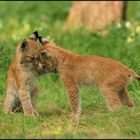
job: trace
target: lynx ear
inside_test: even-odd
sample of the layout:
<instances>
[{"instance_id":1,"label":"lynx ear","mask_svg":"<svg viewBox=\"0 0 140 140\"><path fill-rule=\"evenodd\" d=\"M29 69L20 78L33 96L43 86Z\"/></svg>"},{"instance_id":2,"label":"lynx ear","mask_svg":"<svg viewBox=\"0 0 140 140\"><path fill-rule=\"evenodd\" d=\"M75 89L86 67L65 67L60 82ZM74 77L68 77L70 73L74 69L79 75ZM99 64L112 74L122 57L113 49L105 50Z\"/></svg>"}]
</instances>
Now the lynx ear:
<instances>
[{"instance_id":1,"label":"lynx ear","mask_svg":"<svg viewBox=\"0 0 140 140\"><path fill-rule=\"evenodd\" d=\"M34 31L30 37L30 39L34 39L37 40L39 36L38 31L35 31L35 33Z\"/></svg>"},{"instance_id":2,"label":"lynx ear","mask_svg":"<svg viewBox=\"0 0 140 140\"><path fill-rule=\"evenodd\" d=\"M24 51L28 50L29 46L27 42L25 41L23 41L20 47L21 52L26 52Z\"/></svg>"},{"instance_id":3,"label":"lynx ear","mask_svg":"<svg viewBox=\"0 0 140 140\"><path fill-rule=\"evenodd\" d=\"M38 37L40 43L43 45L49 42L46 38L44 38L41 36Z\"/></svg>"}]
</instances>

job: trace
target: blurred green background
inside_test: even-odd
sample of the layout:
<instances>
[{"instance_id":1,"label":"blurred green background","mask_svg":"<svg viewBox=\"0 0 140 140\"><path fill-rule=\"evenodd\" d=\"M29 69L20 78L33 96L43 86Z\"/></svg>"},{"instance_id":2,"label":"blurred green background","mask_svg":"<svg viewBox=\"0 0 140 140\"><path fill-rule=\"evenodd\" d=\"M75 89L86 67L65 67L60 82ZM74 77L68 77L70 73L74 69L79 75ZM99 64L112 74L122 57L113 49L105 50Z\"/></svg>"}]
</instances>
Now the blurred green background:
<instances>
[{"instance_id":1,"label":"blurred green background","mask_svg":"<svg viewBox=\"0 0 140 140\"><path fill-rule=\"evenodd\" d=\"M130 109L124 108L119 111L109 112L103 99L98 89L96 88L82 87L80 91L82 103L82 115L79 122L73 121L69 118L70 108L66 92L57 74L49 74L37 78L38 84L40 88L37 109L40 114L38 118L33 119L25 116L21 113L13 114L15 115L8 114L4 114L2 109L3 107L3 101L6 89L6 76L9 66L12 61L15 54L15 50L19 42L25 38L31 35L31 33L37 30L44 36L48 36L58 45L66 49L82 55L97 55L111 58L119 61L126 65L135 71L140 75L140 11L139 13L140 6L140 2L133 1L129 1L127 13L130 26L127 27L126 23L121 23L121 27L110 26L111 32L106 36L99 36L96 32L92 32L81 29L70 31L64 31L64 26L72 3L67 1L60 2L52 1L35 1L25 2L21 1L11 2L1 1L0 4L0 58L0 128L0 137L3 138L140 138L140 82L133 80L129 87L129 93L136 106Z\"/></svg>"}]
</instances>

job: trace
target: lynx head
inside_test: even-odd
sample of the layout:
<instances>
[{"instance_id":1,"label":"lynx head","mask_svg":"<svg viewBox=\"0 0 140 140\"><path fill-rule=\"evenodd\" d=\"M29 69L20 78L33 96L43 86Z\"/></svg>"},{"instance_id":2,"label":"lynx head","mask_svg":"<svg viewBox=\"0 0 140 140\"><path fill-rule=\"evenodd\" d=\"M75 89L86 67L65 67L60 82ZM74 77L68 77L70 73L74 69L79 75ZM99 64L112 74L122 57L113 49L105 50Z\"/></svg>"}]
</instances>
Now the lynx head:
<instances>
[{"instance_id":1,"label":"lynx head","mask_svg":"<svg viewBox=\"0 0 140 140\"><path fill-rule=\"evenodd\" d=\"M36 55L39 49L39 43L37 42L38 40L38 32L36 31L28 38L23 40L20 44L17 49L17 53L16 55L18 58L20 65L22 65L26 70L31 71L35 74L38 75L42 72L40 71L43 71L42 66L37 59Z\"/></svg>"},{"instance_id":2,"label":"lynx head","mask_svg":"<svg viewBox=\"0 0 140 140\"><path fill-rule=\"evenodd\" d=\"M45 38L43 38L40 36L39 35L39 40L42 45L42 46L39 50L37 57L40 62L42 65L43 69L45 69L45 72L51 72L55 73L57 72L57 68L59 55L59 50L54 43Z\"/></svg>"}]
</instances>

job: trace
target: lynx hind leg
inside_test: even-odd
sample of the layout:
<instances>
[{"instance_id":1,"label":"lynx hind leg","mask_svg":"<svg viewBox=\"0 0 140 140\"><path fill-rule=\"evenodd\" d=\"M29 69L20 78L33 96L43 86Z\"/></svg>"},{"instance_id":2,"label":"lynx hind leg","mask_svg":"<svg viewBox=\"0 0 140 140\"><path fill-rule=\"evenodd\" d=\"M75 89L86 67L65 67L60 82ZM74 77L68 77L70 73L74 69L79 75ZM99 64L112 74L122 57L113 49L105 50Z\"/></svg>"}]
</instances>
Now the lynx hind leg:
<instances>
[{"instance_id":1,"label":"lynx hind leg","mask_svg":"<svg viewBox=\"0 0 140 140\"><path fill-rule=\"evenodd\" d=\"M108 108L110 111L117 110L121 108L122 108L122 104L120 99L119 96L118 92L117 92L114 90L108 87L102 87L102 92L105 99L106 105L107 103Z\"/></svg>"},{"instance_id":2,"label":"lynx hind leg","mask_svg":"<svg viewBox=\"0 0 140 140\"><path fill-rule=\"evenodd\" d=\"M121 97L120 99L120 90L121 92L123 88L124 89L128 83L129 82L129 78L128 75L123 74L119 74L115 76L114 77L114 78L107 80L109 81L104 82L102 86L102 90L104 94L106 102L107 103L110 110L120 109L123 106L122 99L124 99L124 97ZM129 103L130 100L128 96L127 97L127 93L126 90L123 90L123 92L125 94L121 94L123 96L125 96L125 100L127 99L127 103Z\"/></svg>"},{"instance_id":3,"label":"lynx hind leg","mask_svg":"<svg viewBox=\"0 0 140 140\"><path fill-rule=\"evenodd\" d=\"M12 95L12 91L9 90L6 95L5 99L4 100L4 111L5 113L9 112L13 112L13 109L15 105L16 97L13 93Z\"/></svg>"},{"instance_id":4,"label":"lynx hind leg","mask_svg":"<svg viewBox=\"0 0 140 140\"><path fill-rule=\"evenodd\" d=\"M133 107L134 105L134 104L131 100L128 94L128 92L126 88L123 88L123 89L119 94L120 99L123 105L130 107Z\"/></svg>"}]
</instances>

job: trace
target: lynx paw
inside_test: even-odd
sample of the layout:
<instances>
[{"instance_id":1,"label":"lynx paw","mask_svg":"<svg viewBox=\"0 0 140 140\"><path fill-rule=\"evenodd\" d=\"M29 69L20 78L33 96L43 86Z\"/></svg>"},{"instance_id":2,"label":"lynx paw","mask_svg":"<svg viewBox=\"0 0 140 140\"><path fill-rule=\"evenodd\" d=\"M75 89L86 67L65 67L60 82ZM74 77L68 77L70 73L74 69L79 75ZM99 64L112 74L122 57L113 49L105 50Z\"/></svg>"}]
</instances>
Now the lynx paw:
<instances>
[{"instance_id":1,"label":"lynx paw","mask_svg":"<svg viewBox=\"0 0 140 140\"><path fill-rule=\"evenodd\" d=\"M34 108L34 114L37 116L39 116L39 114Z\"/></svg>"},{"instance_id":2,"label":"lynx paw","mask_svg":"<svg viewBox=\"0 0 140 140\"><path fill-rule=\"evenodd\" d=\"M71 115L72 118L79 118L81 116L81 112L75 113L72 112Z\"/></svg>"},{"instance_id":3,"label":"lynx paw","mask_svg":"<svg viewBox=\"0 0 140 140\"><path fill-rule=\"evenodd\" d=\"M32 117L37 117L39 115L37 111L35 110L34 110L30 113L25 113L25 115Z\"/></svg>"}]
</instances>

